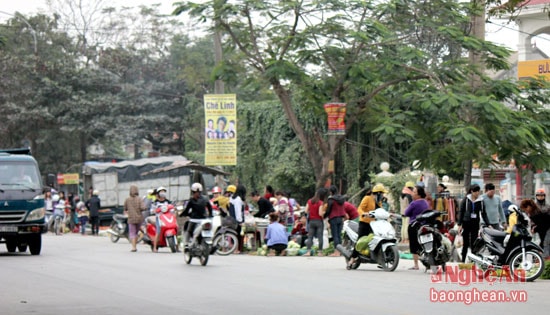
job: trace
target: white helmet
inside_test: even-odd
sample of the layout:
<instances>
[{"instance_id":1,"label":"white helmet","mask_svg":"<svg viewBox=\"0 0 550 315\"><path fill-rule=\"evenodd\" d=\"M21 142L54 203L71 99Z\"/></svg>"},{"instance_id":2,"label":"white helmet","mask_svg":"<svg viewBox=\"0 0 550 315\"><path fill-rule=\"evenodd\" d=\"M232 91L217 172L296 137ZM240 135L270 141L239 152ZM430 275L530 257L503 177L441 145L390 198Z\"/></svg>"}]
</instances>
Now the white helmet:
<instances>
[{"instance_id":1,"label":"white helmet","mask_svg":"<svg viewBox=\"0 0 550 315\"><path fill-rule=\"evenodd\" d=\"M202 192L203 188L201 184L199 183L193 183L191 187L191 191L194 192Z\"/></svg>"},{"instance_id":2,"label":"white helmet","mask_svg":"<svg viewBox=\"0 0 550 315\"><path fill-rule=\"evenodd\" d=\"M60 198L58 194L54 194L52 197L52 201L54 202L58 202Z\"/></svg>"},{"instance_id":3,"label":"white helmet","mask_svg":"<svg viewBox=\"0 0 550 315\"><path fill-rule=\"evenodd\" d=\"M513 204L509 206L508 209L511 212L519 212L519 210L517 206Z\"/></svg>"}]
</instances>

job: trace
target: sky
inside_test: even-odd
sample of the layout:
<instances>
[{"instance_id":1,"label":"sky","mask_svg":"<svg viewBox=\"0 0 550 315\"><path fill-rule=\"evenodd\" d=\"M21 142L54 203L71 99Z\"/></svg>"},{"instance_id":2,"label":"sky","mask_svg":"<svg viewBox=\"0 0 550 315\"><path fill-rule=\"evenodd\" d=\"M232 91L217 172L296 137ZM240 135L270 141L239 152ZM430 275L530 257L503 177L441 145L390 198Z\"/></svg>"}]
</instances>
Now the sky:
<instances>
[{"instance_id":1,"label":"sky","mask_svg":"<svg viewBox=\"0 0 550 315\"><path fill-rule=\"evenodd\" d=\"M516 24L507 24L503 21L494 20L492 24L486 24L486 39L507 47L512 50L517 51L518 33ZM0 0L0 22L10 17L8 14L12 14L17 11L27 15L39 12L47 12L46 0ZM159 9L160 13L170 14L174 8L172 4L179 0L109 0L109 3L116 6L130 6L161 4ZM546 40L537 40L537 46L546 51L550 54L550 34ZM495 24L499 24L506 25L502 28Z\"/></svg>"}]
</instances>

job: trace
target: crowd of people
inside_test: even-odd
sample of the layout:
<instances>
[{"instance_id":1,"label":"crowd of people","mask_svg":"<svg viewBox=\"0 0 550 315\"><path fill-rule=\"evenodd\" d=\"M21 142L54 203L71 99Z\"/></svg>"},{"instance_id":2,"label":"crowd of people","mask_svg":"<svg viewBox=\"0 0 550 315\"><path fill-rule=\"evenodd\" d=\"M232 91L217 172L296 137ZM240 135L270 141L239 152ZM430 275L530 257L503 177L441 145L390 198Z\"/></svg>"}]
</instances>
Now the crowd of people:
<instances>
[{"instance_id":1,"label":"crowd of people","mask_svg":"<svg viewBox=\"0 0 550 315\"><path fill-rule=\"evenodd\" d=\"M484 185L484 192L478 184L473 184L469 188L466 196L459 202L450 196L444 184L439 184L435 198L429 199L429 194L422 183L407 182L402 191L400 203L401 207L401 212L405 219L403 221L402 240L409 243L409 248L414 260L414 265L411 269L415 270L419 269L418 262L418 254L421 249L418 242L416 229L412 226L416 220L417 216L429 209L433 209L445 212L446 220L457 225L457 232L462 238L461 258L464 263L469 249L479 235L480 228L485 227L510 233L516 222L515 215L508 215L501 199L496 193L496 186L490 182ZM543 248L543 255L545 259L550 259L550 212L546 203L546 195L544 189L537 189L536 194L536 199L523 199L519 204L519 209L525 213L530 220L531 232L538 239L537 244ZM457 206L456 213L453 207Z\"/></svg>"},{"instance_id":2,"label":"crowd of people","mask_svg":"<svg viewBox=\"0 0 550 315\"><path fill-rule=\"evenodd\" d=\"M229 185L223 190L216 186L209 192L203 191L202 185L194 183L191 190L192 195L184 210L184 214L193 218L211 217L216 209L220 215L223 224L234 229L239 237L237 253L243 252L244 243L242 230L245 226L245 218L270 218L263 242L269 247L269 255L285 255L289 240L293 241L306 248L305 256L313 255L312 247L316 242L317 248L315 254L322 256L327 240L331 241L334 248L342 242L341 237L345 220L358 220L358 238L372 234L368 213L378 208L390 209L385 195L389 192L383 184L377 184L367 189L358 207L346 200L336 186L318 188L313 196L302 206L288 192L273 189L270 185L265 185L263 193L253 190L247 203L247 190L243 184ZM441 211L449 222L456 223L458 232L462 237L462 262L478 235L480 228L485 226L510 233L515 221L514 215L509 217L494 184L486 183L483 193L480 185L472 184L466 196L459 201L452 197L444 184L439 184L433 196L426 189L422 182L414 183L410 181L403 187L400 197L400 211L402 215L401 241L408 244L414 263L413 270L419 269L418 256L420 249L414 224L418 215L429 209ZM138 230L148 221L159 229L158 217L153 211L159 207L173 203L167 199L167 189L163 187L147 191L146 197L140 197L136 186L131 186L129 195L124 204L124 213L128 215L129 233L133 251L137 251L136 244ZM84 202L70 193L66 199L62 192L58 192L59 201L53 199L50 191L45 191L46 210L54 210L57 203L64 203L66 207L66 217L70 229L85 234L88 221L92 228L92 235L97 235L99 230L99 210L101 206L98 191L90 190L89 198ZM546 259L550 258L550 213L544 189L537 189L535 200L523 199L518 206L530 218L532 234L536 234ZM358 252L354 250L348 263L353 264L358 257ZM153 243L153 251L157 251L158 234ZM329 256L340 256L339 252L335 251ZM206 198L207 193L211 195L211 199ZM251 207L257 211L251 212Z\"/></svg>"}]
</instances>

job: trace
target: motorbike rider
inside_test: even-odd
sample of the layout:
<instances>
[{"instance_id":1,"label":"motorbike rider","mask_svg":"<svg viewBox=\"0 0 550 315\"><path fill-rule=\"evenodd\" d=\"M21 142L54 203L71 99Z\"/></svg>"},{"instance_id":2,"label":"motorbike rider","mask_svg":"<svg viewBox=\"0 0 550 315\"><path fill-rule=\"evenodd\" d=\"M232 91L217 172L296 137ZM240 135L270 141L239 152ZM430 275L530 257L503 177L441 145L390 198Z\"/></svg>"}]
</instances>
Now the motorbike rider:
<instances>
[{"instance_id":1,"label":"motorbike rider","mask_svg":"<svg viewBox=\"0 0 550 315\"><path fill-rule=\"evenodd\" d=\"M378 208L382 207L383 194L387 192L383 184L376 184L372 189L369 187L357 210L358 210L360 220L358 228L358 239L369 234L373 233L370 223L375 219L369 217L368 213ZM358 259L359 253L354 249L349 262L349 266L353 265L356 261Z\"/></svg>"},{"instance_id":2,"label":"motorbike rider","mask_svg":"<svg viewBox=\"0 0 550 315\"><path fill-rule=\"evenodd\" d=\"M209 200L201 194L203 189L202 185L199 183L192 183L191 189L192 197L188 202L180 216L189 216L190 220L186 224L185 242L186 248L190 245L189 241L192 236L196 226L197 226L198 222L193 220L200 220L212 217L212 207Z\"/></svg>"},{"instance_id":3,"label":"motorbike rider","mask_svg":"<svg viewBox=\"0 0 550 315\"><path fill-rule=\"evenodd\" d=\"M172 203L167 198L167 190L164 186L159 186L154 193L156 196L156 200L152 203L151 212L152 215L147 218L147 222L155 225L156 229L156 234L153 240L153 252L158 252L157 248L160 235L160 221L159 214L154 211L163 206L167 206Z\"/></svg>"}]
</instances>

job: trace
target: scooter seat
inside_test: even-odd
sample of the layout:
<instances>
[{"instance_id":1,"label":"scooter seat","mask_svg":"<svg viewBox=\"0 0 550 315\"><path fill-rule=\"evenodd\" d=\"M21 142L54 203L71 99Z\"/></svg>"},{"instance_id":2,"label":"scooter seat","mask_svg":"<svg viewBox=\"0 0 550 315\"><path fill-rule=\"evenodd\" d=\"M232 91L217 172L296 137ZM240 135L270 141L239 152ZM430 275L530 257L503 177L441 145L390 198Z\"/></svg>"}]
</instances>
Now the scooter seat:
<instances>
[{"instance_id":1,"label":"scooter seat","mask_svg":"<svg viewBox=\"0 0 550 315\"><path fill-rule=\"evenodd\" d=\"M484 233L485 233L498 240L499 239L503 240L506 237L507 233L503 231L499 231L494 229L489 228L485 227L487 228L483 228Z\"/></svg>"},{"instance_id":2,"label":"scooter seat","mask_svg":"<svg viewBox=\"0 0 550 315\"><path fill-rule=\"evenodd\" d=\"M354 232L358 233L358 224L359 226L358 222L354 221L348 221L348 225Z\"/></svg>"},{"instance_id":3,"label":"scooter seat","mask_svg":"<svg viewBox=\"0 0 550 315\"><path fill-rule=\"evenodd\" d=\"M126 215L122 214L114 214L113 217L115 220L124 222L125 221L129 218Z\"/></svg>"}]
</instances>

